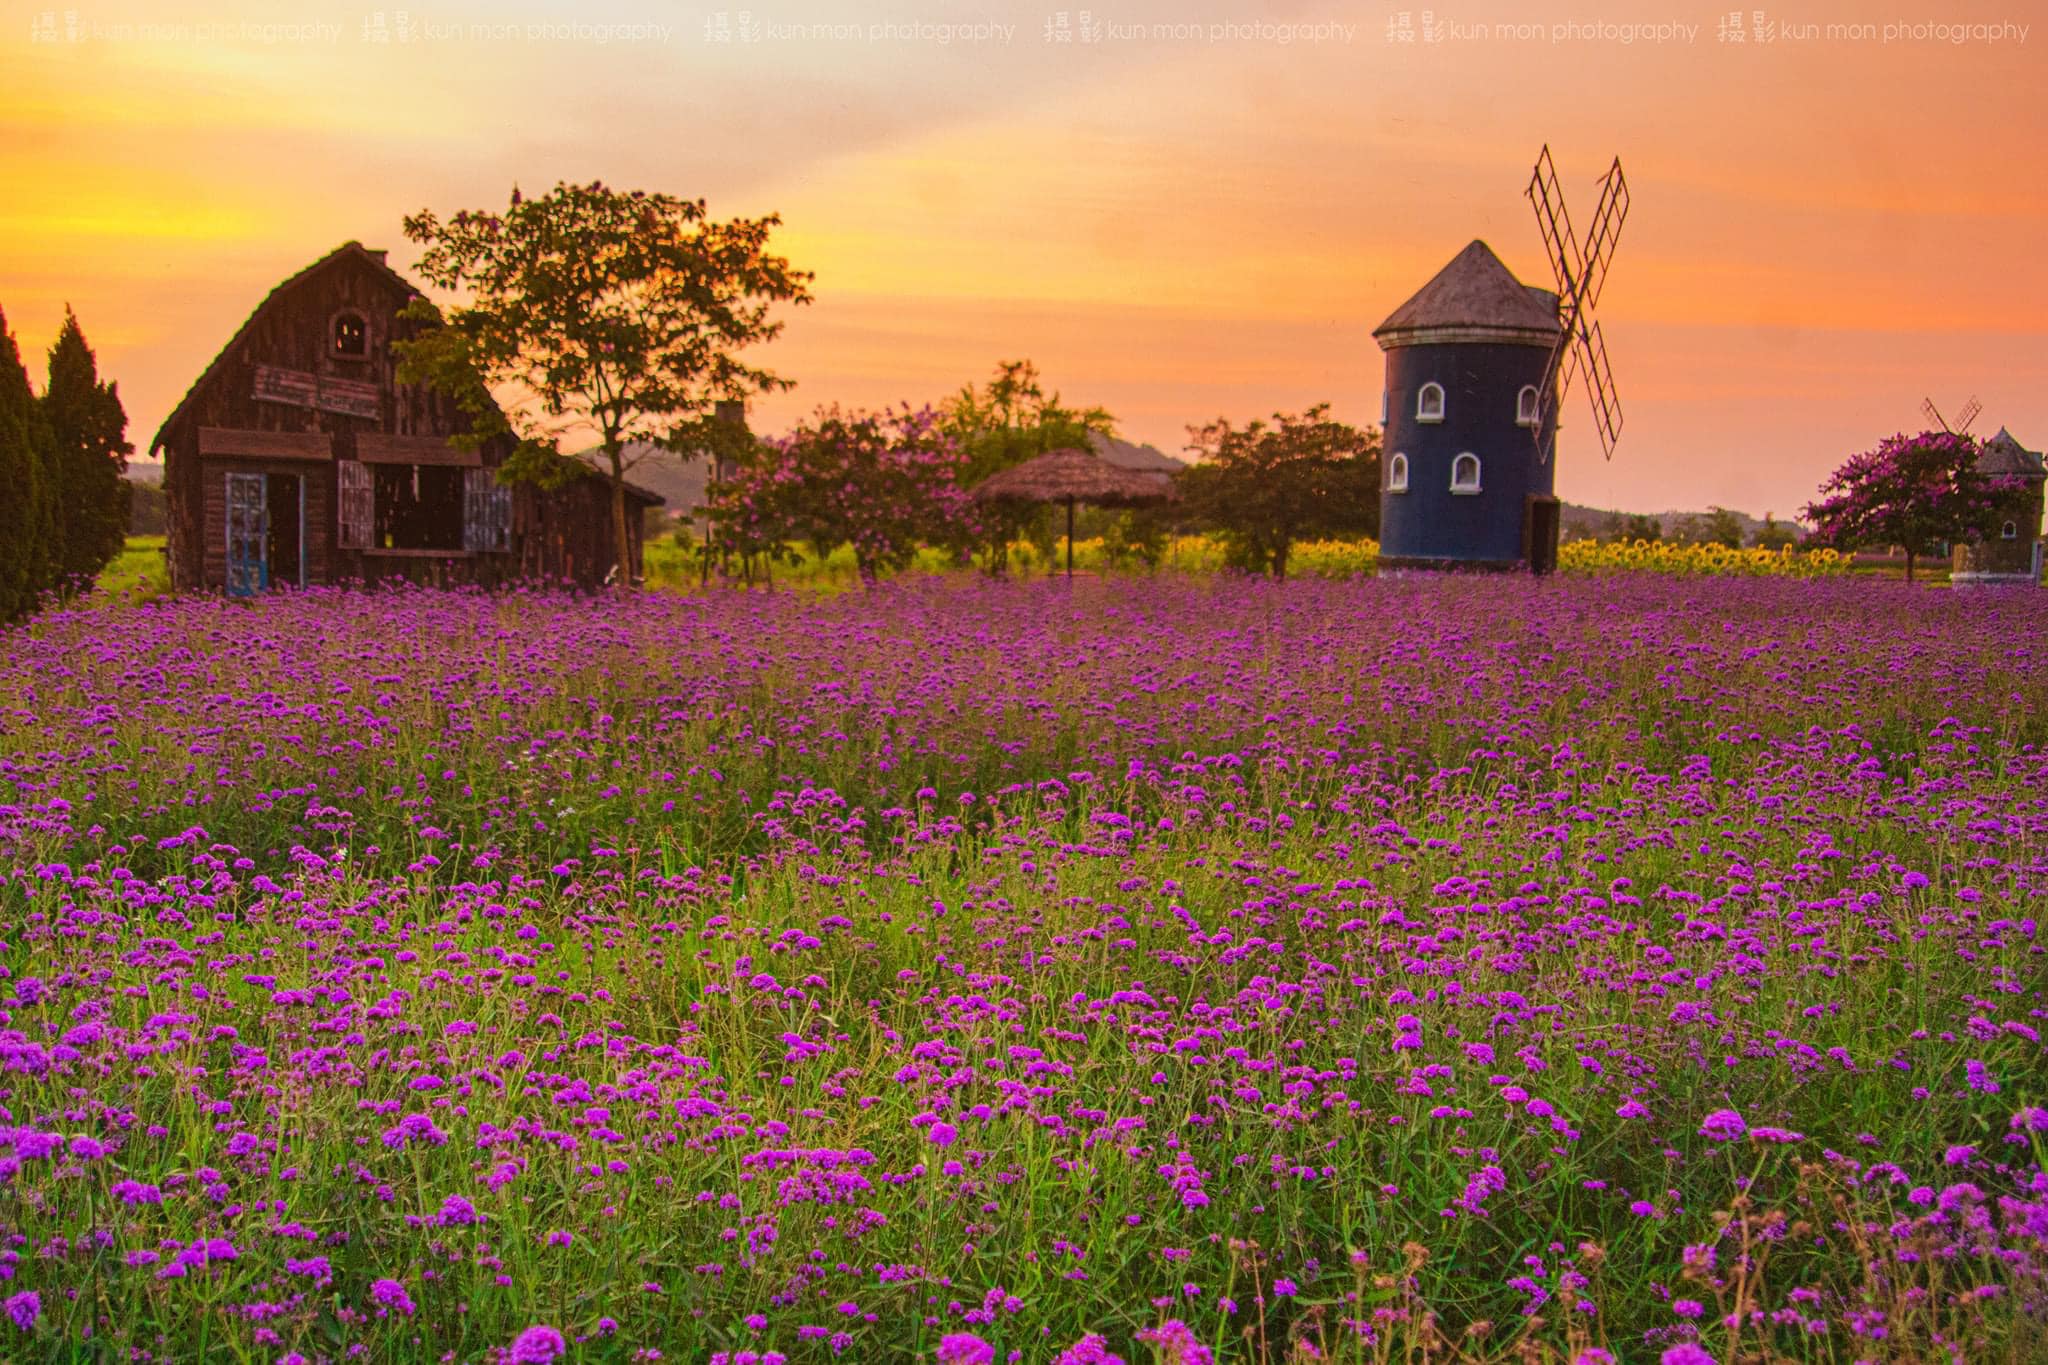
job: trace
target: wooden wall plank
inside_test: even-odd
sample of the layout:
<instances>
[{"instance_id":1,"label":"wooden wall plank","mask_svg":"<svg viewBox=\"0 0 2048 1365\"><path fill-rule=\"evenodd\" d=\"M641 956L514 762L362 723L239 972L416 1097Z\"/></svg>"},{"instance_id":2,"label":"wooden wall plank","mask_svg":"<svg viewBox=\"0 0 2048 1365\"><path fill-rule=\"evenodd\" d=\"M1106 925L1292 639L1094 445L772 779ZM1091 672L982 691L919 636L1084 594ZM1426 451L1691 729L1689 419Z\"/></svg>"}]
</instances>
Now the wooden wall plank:
<instances>
[{"instance_id":1,"label":"wooden wall plank","mask_svg":"<svg viewBox=\"0 0 2048 1365\"><path fill-rule=\"evenodd\" d=\"M484 463L479 452L459 450L448 445L445 437L359 433L356 438L357 458L365 463L387 463L479 467Z\"/></svg>"},{"instance_id":2,"label":"wooden wall plank","mask_svg":"<svg viewBox=\"0 0 2048 1365\"><path fill-rule=\"evenodd\" d=\"M247 457L267 459L328 461L333 457L332 437L324 432L286 432L214 427L200 427L198 449L201 457Z\"/></svg>"}]
</instances>

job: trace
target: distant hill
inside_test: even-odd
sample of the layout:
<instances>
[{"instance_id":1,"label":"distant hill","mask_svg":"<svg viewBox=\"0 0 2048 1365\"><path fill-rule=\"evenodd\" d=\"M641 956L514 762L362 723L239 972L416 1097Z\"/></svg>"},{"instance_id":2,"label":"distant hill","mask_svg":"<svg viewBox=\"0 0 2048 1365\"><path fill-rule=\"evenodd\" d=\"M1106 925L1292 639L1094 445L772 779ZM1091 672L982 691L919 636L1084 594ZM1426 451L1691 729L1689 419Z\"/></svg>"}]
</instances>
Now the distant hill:
<instances>
[{"instance_id":1,"label":"distant hill","mask_svg":"<svg viewBox=\"0 0 2048 1365\"><path fill-rule=\"evenodd\" d=\"M126 478L133 483L161 485L163 481L164 467L161 461L131 458L127 462Z\"/></svg>"}]
</instances>

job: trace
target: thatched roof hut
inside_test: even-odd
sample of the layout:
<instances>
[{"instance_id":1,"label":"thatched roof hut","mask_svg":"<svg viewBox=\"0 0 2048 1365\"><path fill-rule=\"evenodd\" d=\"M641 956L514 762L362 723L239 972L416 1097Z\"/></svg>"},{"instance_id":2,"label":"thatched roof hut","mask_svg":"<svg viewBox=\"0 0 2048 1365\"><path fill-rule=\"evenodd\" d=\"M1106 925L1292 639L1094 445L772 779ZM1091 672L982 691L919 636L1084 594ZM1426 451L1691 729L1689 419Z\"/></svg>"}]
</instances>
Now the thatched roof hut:
<instances>
[{"instance_id":1,"label":"thatched roof hut","mask_svg":"<svg viewBox=\"0 0 2048 1365\"><path fill-rule=\"evenodd\" d=\"M1011 502L1066 505L1067 575L1072 576L1075 505L1082 503L1098 506L1128 507L1169 500L1176 495L1169 475L1119 467L1090 452L1073 448L1053 450L993 475L974 488L973 497L980 502Z\"/></svg>"}]
</instances>

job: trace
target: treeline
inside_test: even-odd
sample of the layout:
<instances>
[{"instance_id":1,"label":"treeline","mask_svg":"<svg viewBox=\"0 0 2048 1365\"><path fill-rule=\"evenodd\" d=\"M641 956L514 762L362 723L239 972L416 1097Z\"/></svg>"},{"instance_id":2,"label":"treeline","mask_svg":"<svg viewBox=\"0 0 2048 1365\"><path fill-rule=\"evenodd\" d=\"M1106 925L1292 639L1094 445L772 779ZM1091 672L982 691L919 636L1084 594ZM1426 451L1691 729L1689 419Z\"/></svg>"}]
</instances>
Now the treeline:
<instances>
[{"instance_id":1,"label":"treeline","mask_svg":"<svg viewBox=\"0 0 2048 1365\"><path fill-rule=\"evenodd\" d=\"M921 547L937 547L994 575L1006 572L1012 543L1030 542L1048 562L1058 523L1057 507L980 502L972 491L990 476L1055 450L1088 449L1097 437L1115 437L1115 418L1101 407L1072 407L1044 388L1030 361L1009 361L985 387L967 386L942 404L874 413L827 406L778 439L726 434L714 454L734 472L707 489L705 568L749 578L804 546L818 559L850 546L862 579L870 582L909 563ZM1318 406L1237 425L1224 418L1190 427L1187 448L1197 462L1159 481L1167 497L1155 506L1085 513L1077 529L1103 538L1112 563L1156 565L1172 532L1207 531L1221 538L1230 567L1284 578L1295 543L1324 537L1376 535L1380 476L1380 432L1342 424Z\"/></svg>"},{"instance_id":2,"label":"treeline","mask_svg":"<svg viewBox=\"0 0 2048 1365\"><path fill-rule=\"evenodd\" d=\"M128 486L123 477L132 446L126 439L126 416L115 385L99 380L95 356L68 308L65 322L48 355L47 380L40 395L35 392L13 336L0 312L0 622L20 620L47 598L84 591L123 545L130 514Z\"/></svg>"}]
</instances>

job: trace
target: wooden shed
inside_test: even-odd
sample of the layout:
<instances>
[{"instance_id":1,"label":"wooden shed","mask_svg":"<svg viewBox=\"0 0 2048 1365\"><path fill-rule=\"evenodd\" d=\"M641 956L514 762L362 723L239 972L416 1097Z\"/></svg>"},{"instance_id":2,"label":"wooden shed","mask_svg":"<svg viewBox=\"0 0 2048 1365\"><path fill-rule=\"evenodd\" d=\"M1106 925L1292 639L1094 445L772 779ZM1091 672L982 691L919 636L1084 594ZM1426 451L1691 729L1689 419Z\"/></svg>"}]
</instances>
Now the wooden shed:
<instances>
[{"instance_id":1,"label":"wooden shed","mask_svg":"<svg viewBox=\"0 0 2048 1365\"><path fill-rule=\"evenodd\" d=\"M500 437L477 451L457 450L447 439L471 428L453 400L424 386L398 384L391 343L417 328L398 315L420 291L386 264L385 254L351 241L274 288L191 387L151 443L164 462L170 582L178 590L223 590L234 595L352 581L492 585L525 579L599 586L615 565L608 484L596 470L556 491L499 483L496 472L512 444ZM627 561L640 573L642 513L661 496L629 484Z\"/></svg>"}]
</instances>

